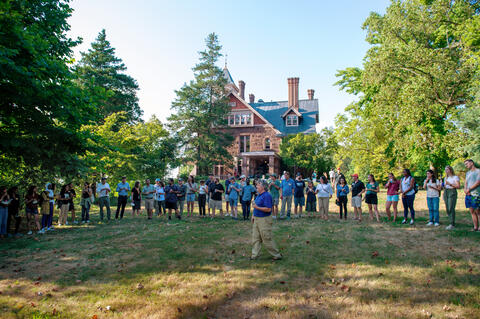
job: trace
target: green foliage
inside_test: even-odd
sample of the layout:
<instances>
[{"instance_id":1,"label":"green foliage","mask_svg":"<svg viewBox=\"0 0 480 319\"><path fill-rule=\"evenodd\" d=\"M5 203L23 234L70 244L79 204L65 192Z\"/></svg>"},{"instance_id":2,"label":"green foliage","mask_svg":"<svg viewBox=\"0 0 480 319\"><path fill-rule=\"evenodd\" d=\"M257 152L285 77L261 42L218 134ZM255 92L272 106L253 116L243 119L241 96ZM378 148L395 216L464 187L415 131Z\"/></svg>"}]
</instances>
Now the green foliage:
<instances>
[{"instance_id":1,"label":"green foliage","mask_svg":"<svg viewBox=\"0 0 480 319\"><path fill-rule=\"evenodd\" d=\"M172 109L176 112L169 117L170 125L179 140L183 151L182 158L184 162L197 164L197 173L201 175L207 175L213 166L220 163L224 164L232 161L227 149L234 139L231 135L218 129L218 127L226 125L226 116L229 111L227 91L225 87L227 83L222 70L216 64L222 53L217 34L213 33L206 38L206 50L200 52L200 62L193 68L195 79L188 84L184 85L180 90L176 91L177 97L172 104Z\"/></svg>"},{"instance_id":2,"label":"green foliage","mask_svg":"<svg viewBox=\"0 0 480 319\"><path fill-rule=\"evenodd\" d=\"M42 170L55 174L68 175L73 174L81 164L77 157L86 151L86 138L89 134L80 132L80 127L94 118L89 98L72 82L74 78L71 69L72 49L81 40L71 40L66 34L70 27L67 20L72 11L67 1L55 0L34 0L30 1L13 0L0 2L0 136L0 166L2 170L2 181L9 183L7 175L19 177L31 174L36 177Z\"/></svg>"},{"instance_id":3,"label":"green foliage","mask_svg":"<svg viewBox=\"0 0 480 319\"><path fill-rule=\"evenodd\" d=\"M338 141L341 146L335 159L340 163L347 161L351 162L350 170L362 173L385 174L389 171L396 171L406 166L416 170L423 171L431 167L438 169L459 157L458 146L462 144L461 134L458 134L457 116L460 109L471 106L474 102L471 90L475 83L475 77L478 71L478 62L473 58L478 51L478 35L480 31L478 21L478 3L469 1L442 1L396 0L391 3L384 16L373 12L364 23L364 28L367 32L367 41L372 45L364 60L363 69L351 68L336 73L340 79L337 83L342 89L359 97L358 101L347 107L346 114L339 115L336 120Z\"/></svg>"},{"instance_id":4,"label":"green foliage","mask_svg":"<svg viewBox=\"0 0 480 319\"><path fill-rule=\"evenodd\" d=\"M92 48L85 53L81 53L82 57L77 66L76 65L77 80L83 89L91 96L96 99L98 106L96 112L103 119L112 114L118 112L123 111L126 115L125 119L129 122L134 122L141 121L141 117L143 113L138 104L137 92L139 88L136 80L124 73L127 69L121 59L115 56L115 50L107 39L105 29L103 29L99 34L95 41L91 44Z\"/></svg>"},{"instance_id":5,"label":"green foliage","mask_svg":"<svg viewBox=\"0 0 480 319\"><path fill-rule=\"evenodd\" d=\"M85 163L89 167L88 176L96 176L107 175L114 180L120 180L120 176L126 176L130 179L143 179L164 176L170 166L174 166L176 145L163 125L156 117L152 117L149 121L132 124L126 121L128 115L124 112L118 112L107 117L102 125L94 125L86 126L82 129L94 133L95 138L89 140L91 149L84 158Z\"/></svg>"},{"instance_id":6,"label":"green foliage","mask_svg":"<svg viewBox=\"0 0 480 319\"><path fill-rule=\"evenodd\" d=\"M337 147L337 143L334 137L332 129L324 128L320 134L306 134L298 133L298 134L285 137L280 145L280 155L284 163L288 166L306 170L309 176L314 170L321 172L327 172L334 167L333 156Z\"/></svg>"}]
</instances>

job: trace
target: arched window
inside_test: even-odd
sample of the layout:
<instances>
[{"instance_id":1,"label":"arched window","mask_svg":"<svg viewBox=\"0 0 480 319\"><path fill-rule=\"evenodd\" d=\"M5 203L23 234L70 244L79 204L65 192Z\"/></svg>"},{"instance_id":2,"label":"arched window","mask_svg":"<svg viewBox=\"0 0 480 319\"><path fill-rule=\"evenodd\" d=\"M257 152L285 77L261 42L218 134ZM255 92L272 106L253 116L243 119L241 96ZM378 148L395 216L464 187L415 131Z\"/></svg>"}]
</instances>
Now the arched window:
<instances>
[{"instance_id":1,"label":"arched window","mask_svg":"<svg viewBox=\"0 0 480 319\"><path fill-rule=\"evenodd\" d=\"M267 137L265 140L265 150L269 150L271 149L271 145L270 138Z\"/></svg>"}]
</instances>

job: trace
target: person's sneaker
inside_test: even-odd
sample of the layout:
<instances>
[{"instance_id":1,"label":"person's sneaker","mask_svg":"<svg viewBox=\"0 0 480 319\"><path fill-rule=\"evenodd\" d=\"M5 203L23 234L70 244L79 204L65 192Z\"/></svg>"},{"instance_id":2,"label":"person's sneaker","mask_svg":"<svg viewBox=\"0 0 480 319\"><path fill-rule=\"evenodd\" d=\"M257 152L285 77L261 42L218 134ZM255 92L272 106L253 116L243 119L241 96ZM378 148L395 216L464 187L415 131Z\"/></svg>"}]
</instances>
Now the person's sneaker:
<instances>
[{"instance_id":1,"label":"person's sneaker","mask_svg":"<svg viewBox=\"0 0 480 319\"><path fill-rule=\"evenodd\" d=\"M32 235L34 233L30 230L27 234L28 235Z\"/></svg>"},{"instance_id":2,"label":"person's sneaker","mask_svg":"<svg viewBox=\"0 0 480 319\"><path fill-rule=\"evenodd\" d=\"M272 216L273 219L277 219L277 216Z\"/></svg>"},{"instance_id":3,"label":"person's sneaker","mask_svg":"<svg viewBox=\"0 0 480 319\"><path fill-rule=\"evenodd\" d=\"M90 223L90 220L87 220L86 223Z\"/></svg>"},{"instance_id":4,"label":"person's sneaker","mask_svg":"<svg viewBox=\"0 0 480 319\"><path fill-rule=\"evenodd\" d=\"M65 225L69 225L68 221L66 221Z\"/></svg>"},{"instance_id":5,"label":"person's sneaker","mask_svg":"<svg viewBox=\"0 0 480 319\"><path fill-rule=\"evenodd\" d=\"M402 224L406 224L407 222L407 220L405 219L400 223Z\"/></svg>"},{"instance_id":6,"label":"person's sneaker","mask_svg":"<svg viewBox=\"0 0 480 319\"><path fill-rule=\"evenodd\" d=\"M289 216L287 216L286 219L289 220L292 218Z\"/></svg>"},{"instance_id":7,"label":"person's sneaker","mask_svg":"<svg viewBox=\"0 0 480 319\"><path fill-rule=\"evenodd\" d=\"M276 256L271 259L274 261L281 260L283 257L281 254L280 256Z\"/></svg>"},{"instance_id":8,"label":"person's sneaker","mask_svg":"<svg viewBox=\"0 0 480 319\"><path fill-rule=\"evenodd\" d=\"M441 225L439 223L435 223L434 226L437 227Z\"/></svg>"},{"instance_id":9,"label":"person's sneaker","mask_svg":"<svg viewBox=\"0 0 480 319\"><path fill-rule=\"evenodd\" d=\"M60 227L63 225L60 223L58 223L57 226Z\"/></svg>"},{"instance_id":10,"label":"person's sneaker","mask_svg":"<svg viewBox=\"0 0 480 319\"><path fill-rule=\"evenodd\" d=\"M41 230L40 230L36 233L39 234L44 234L45 233L43 229Z\"/></svg>"},{"instance_id":11,"label":"person's sneaker","mask_svg":"<svg viewBox=\"0 0 480 319\"><path fill-rule=\"evenodd\" d=\"M414 220L412 219L411 218L410 225L413 225L414 224Z\"/></svg>"},{"instance_id":12,"label":"person's sneaker","mask_svg":"<svg viewBox=\"0 0 480 319\"><path fill-rule=\"evenodd\" d=\"M435 223L432 222L430 222L426 224L428 225L426 226L431 226Z\"/></svg>"},{"instance_id":13,"label":"person's sneaker","mask_svg":"<svg viewBox=\"0 0 480 319\"><path fill-rule=\"evenodd\" d=\"M452 225L450 225L445 228L447 230L452 230L456 228Z\"/></svg>"},{"instance_id":14,"label":"person's sneaker","mask_svg":"<svg viewBox=\"0 0 480 319\"><path fill-rule=\"evenodd\" d=\"M83 224L85 224L85 221L83 220L80 222Z\"/></svg>"},{"instance_id":15,"label":"person's sneaker","mask_svg":"<svg viewBox=\"0 0 480 319\"><path fill-rule=\"evenodd\" d=\"M78 224L78 221L75 220L73 223L76 224Z\"/></svg>"}]
</instances>

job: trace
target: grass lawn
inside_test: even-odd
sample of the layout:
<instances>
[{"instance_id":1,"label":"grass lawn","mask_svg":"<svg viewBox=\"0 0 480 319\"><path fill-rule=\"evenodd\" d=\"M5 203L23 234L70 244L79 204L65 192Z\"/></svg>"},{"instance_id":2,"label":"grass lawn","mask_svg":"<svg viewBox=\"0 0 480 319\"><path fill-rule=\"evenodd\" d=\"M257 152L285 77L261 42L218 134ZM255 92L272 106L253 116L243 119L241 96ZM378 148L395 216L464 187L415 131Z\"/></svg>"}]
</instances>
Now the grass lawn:
<instances>
[{"instance_id":1,"label":"grass lawn","mask_svg":"<svg viewBox=\"0 0 480 319\"><path fill-rule=\"evenodd\" d=\"M124 220L98 224L97 207L91 225L66 226L44 235L28 236L0 241L0 318L480 318L480 233L471 233L471 220L460 195L457 230L449 232L443 229L449 223L442 205L440 228L426 227L427 215L424 192L419 192L416 204L418 210L416 226L402 225L400 217L395 225L383 219L382 223L370 222L365 214L363 222L339 221L336 212L328 221L306 218L275 222L274 237L285 258L273 263L264 250L259 260L250 261L251 222L227 220L207 220L196 217L168 224L164 218L147 219L130 217L130 207ZM331 211L339 212L331 200ZM380 210L385 217L383 202Z\"/></svg>"}]
</instances>

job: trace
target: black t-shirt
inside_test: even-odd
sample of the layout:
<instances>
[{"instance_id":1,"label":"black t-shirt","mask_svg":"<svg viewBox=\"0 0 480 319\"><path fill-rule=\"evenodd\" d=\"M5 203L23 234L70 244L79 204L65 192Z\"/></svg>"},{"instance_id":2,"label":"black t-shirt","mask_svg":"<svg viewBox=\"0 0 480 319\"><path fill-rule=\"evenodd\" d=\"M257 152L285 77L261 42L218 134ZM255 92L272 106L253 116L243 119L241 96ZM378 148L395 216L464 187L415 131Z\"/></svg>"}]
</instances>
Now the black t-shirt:
<instances>
[{"instance_id":1,"label":"black t-shirt","mask_svg":"<svg viewBox=\"0 0 480 319\"><path fill-rule=\"evenodd\" d=\"M17 216L19 212L20 204L20 196L17 194L13 194L15 195L11 195L11 201L8 207L8 212L14 216Z\"/></svg>"},{"instance_id":2,"label":"black t-shirt","mask_svg":"<svg viewBox=\"0 0 480 319\"><path fill-rule=\"evenodd\" d=\"M218 200L218 201L222 200L222 193L220 192L215 192L216 189L223 191L224 191L224 189L223 185L219 183L217 184L212 183L211 186L212 192L212 196L210 197L214 200Z\"/></svg>"},{"instance_id":3,"label":"black t-shirt","mask_svg":"<svg viewBox=\"0 0 480 319\"><path fill-rule=\"evenodd\" d=\"M363 182L359 180L355 183L356 182L352 183L352 197L354 197L358 195L361 191L365 189L365 186Z\"/></svg>"},{"instance_id":4,"label":"black t-shirt","mask_svg":"<svg viewBox=\"0 0 480 319\"><path fill-rule=\"evenodd\" d=\"M140 194L140 190L137 190L137 188L133 188L132 192L132 196L134 201L140 201L141 199Z\"/></svg>"},{"instance_id":5,"label":"black t-shirt","mask_svg":"<svg viewBox=\"0 0 480 319\"><path fill-rule=\"evenodd\" d=\"M88 190L83 190L82 193L82 198L85 199L86 199L90 197Z\"/></svg>"},{"instance_id":6,"label":"black t-shirt","mask_svg":"<svg viewBox=\"0 0 480 319\"><path fill-rule=\"evenodd\" d=\"M63 198L69 197L67 199L61 200L60 201L61 204L65 204L65 205L70 203L70 199L71 195L70 192L63 190L60 192L60 197Z\"/></svg>"},{"instance_id":7,"label":"black t-shirt","mask_svg":"<svg viewBox=\"0 0 480 319\"><path fill-rule=\"evenodd\" d=\"M69 203L73 203L73 199L76 195L76 191L75 193L74 189L70 189L72 190L69 190L69 194L70 198L69 199Z\"/></svg>"}]
</instances>

